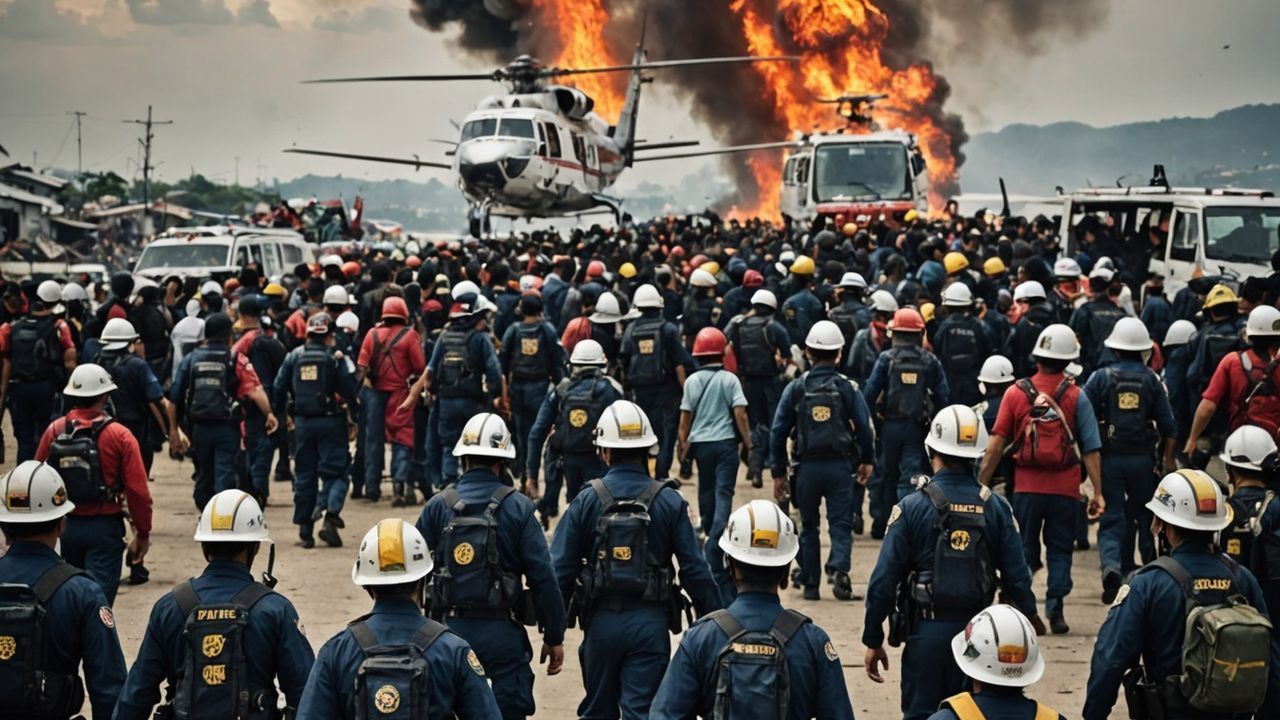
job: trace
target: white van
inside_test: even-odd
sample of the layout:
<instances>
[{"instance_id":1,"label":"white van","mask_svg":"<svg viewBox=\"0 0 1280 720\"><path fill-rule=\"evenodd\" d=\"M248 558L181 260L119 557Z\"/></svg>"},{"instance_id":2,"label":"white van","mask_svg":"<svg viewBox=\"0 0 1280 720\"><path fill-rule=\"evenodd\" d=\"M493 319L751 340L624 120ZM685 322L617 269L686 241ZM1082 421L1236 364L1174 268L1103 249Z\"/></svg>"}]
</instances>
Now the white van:
<instances>
[{"instance_id":1,"label":"white van","mask_svg":"<svg viewBox=\"0 0 1280 720\"><path fill-rule=\"evenodd\" d=\"M1073 255L1079 250L1075 229L1087 215L1112 222L1112 231L1127 242L1148 242L1148 230L1153 227L1161 228L1166 237L1162 254L1152 258L1149 271L1165 276L1166 295L1171 297L1196 275L1221 276L1233 286L1251 276L1265 277L1271 274L1271 258L1280 246L1280 203L1270 191L1241 189L1171 188L1155 186L1127 188L1093 188L1068 194L1060 230L1066 250Z\"/></svg>"},{"instance_id":2,"label":"white van","mask_svg":"<svg viewBox=\"0 0 1280 720\"><path fill-rule=\"evenodd\" d=\"M201 278L233 275L251 261L269 281L275 281L301 263L315 263L315 252L300 234L291 230L230 226L210 226L206 227L173 228L158 236L145 247L134 266L134 273L159 281L172 275Z\"/></svg>"}]
</instances>

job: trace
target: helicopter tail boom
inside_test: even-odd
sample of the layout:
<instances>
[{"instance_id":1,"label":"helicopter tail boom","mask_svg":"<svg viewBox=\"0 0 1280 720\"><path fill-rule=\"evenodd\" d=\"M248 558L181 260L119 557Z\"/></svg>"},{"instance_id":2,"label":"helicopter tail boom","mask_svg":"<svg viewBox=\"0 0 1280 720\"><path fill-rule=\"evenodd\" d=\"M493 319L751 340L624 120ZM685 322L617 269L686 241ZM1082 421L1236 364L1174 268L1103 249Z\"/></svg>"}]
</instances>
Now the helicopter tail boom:
<instances>
[{"instance_id":1,"label":"helicopter tail boom","mask_svg":"<svg viewBox=\"0 0 1280 720\"><path fill-rule=\"evenodd\" d=\"M629 82L624 105L620 118L614 130L614 138L623 155L625 165L629 167L634 164L635 136L641 90L644 80L640 66L644 63L645 57L643 46L643 38L644 32L642 28L641 41L637 46L633 58L633 65L638 66L633 71Z\"/></svg>"}]
</instances>

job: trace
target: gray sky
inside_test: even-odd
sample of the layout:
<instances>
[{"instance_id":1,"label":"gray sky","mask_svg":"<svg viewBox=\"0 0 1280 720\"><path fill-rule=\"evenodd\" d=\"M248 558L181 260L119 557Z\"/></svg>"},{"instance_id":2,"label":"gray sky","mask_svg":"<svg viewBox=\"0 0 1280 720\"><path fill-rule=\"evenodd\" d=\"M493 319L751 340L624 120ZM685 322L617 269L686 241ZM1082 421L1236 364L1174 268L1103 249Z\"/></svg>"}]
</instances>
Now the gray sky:
<instances>
[{"instance_id":1,"label":"gray sky","mask_svg":"<svg viewBox=\"0 0 1280 720\"><path fill-rule=\"evenodd\" d=\"M41 163L75 168L76 151L71 110L84 110L84 164L87 170L112 169L130 178L136 174L138 128L120 121L145 116L147 103L154 105L156 118L176 122L156 130L155 154L161 178L180 178L193 169L221 181L233 181L239 155L239 181L249 185L260 175L286 179L311 172L359 177L425 179L433 172L284 155L278 151L291 145L380 154L440 157L442 148L425 140L457 136L450 123L500 86L484 83L328 87L300 85L302 79L333 75L473 71L489 68L449 49L447 34L430 34L408 20L409 0L0 0L0 143L17 159L29 163L35 150ZM1038 57L1016 57L996 49L975 60L937 63L954 87L950 108L965 117L971 133L1018 123L1042 124L1066 120L1105 125L1175 116L1205 116L1242 104L1280 102L1280 2L1269 0L1114 0L1107 24L1084 38L1046 36ZM662 89L660 77L648 90L640 117L642 137L710 139ZM624 175L620 190L643 180L665 182L716 162L651 163ZM972 39L983 46L1000 48L1000 37Z\"/></svg>"}]
</instances>

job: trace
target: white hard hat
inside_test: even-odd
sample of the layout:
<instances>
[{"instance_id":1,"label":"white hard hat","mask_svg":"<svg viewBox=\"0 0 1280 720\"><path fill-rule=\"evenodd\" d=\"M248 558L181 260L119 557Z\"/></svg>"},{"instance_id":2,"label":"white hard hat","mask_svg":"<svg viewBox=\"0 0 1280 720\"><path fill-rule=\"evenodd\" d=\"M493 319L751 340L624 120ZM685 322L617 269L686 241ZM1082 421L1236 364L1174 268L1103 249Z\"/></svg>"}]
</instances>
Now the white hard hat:
<instances>
[{"instance_id":1,"label":"white hard hat","mask_svg":"<svg viewBox=\"0 0 1280 720\"><path fill-rule=\"evenodd\" d=\"M356 561L352 571L352 581L359 586L381 586L411 583L426 577L433 570L433 559L422 534L412 525L398 518L391 518L380 521L366 533L361 542Z\"/></svg>"},{"instance_id":2,"label":"white hard hat","mask_svg":"<svg viewBox=\"0 0 1280 720\"><path fill-rule=\"evenodd\" d=\"M321 268L333 266L337 267L341 267L342 263L342 260L340 256L333 254L327 254L322 256L318 259L318 263Z\"/></svg>"},{"instance_id":3,"label":"white hard hat","mask_svg":"<svg viewBox=\"0 0 1280 720\"><path fill-rule=\"evenodd\" d=\"M463 280L454 285L451 290L451 296L454 300L466 294L481 295L479 286L471 280Z\"/></svg>"},{"instance_id":4,"label":"white hard hat","mask_svg":"<svg viewBox=\"0 0 1280 720\"><path fill-rule=\"evenodd\" d=\"M1258 305L1249 314L1246 326L1246 337L1263 337L1280 335L1280 310L1271 305Z\"/></svg>"},{"instance_id":5,"label":"white hard hat","mask_svg":"<svg viewBox=\"0 0 1280 720\"><path fill-rule=\"evenodd\" d=\"M1064 374L1071 378L1078 378L1083 372L1083 367L1077 362L1070 362L1064 369Z\"/></svg>"},{"instance_id":6,"label":"white hard hat","mask_svg":"<svg viewBox=\"0 0 1280 720\"><path fill-rule=\"evenodd\" d=\"M1101 279L1109 282L1114 278L1115 272L1109 267L1103 266L1099 264L1094 267L1089 274L1089 279Z\"/></svg>"},{"instance_id":7,"label":"white hard hat","mask_svg":"<svg viewBox=\"0 0 1280 720\"><path fill-rule=\"evenodd\" d=\"M112 318L106 323L101 334L100 339L103 344L103 349L108 351L122 349L132 342L136 341L139 336L133 325L127 320L123 318Z\"/></svg>"},{"instance_id":8,"label":"white hard hat","mask_svg":"<svg viewBox=\"0 0 1280 720\"><path fill-rule=\"evenodd\" d=\"M844 348L845 340L840 329L834 322L827 320L822 320L815 323L811 328L805 339L806 347L816 350L839 350Z\"/></svg>"},{"instance_id":9,"label":"white hard hat","mask_svg":"<svg viewBox=\"0 0 1280 720\"><path fill-rule=\"evenodd\" d=\"M88 297L87 293L83 287L73 282L69 282L62 287L60 298L62 302L87 301Z\"/></svg>"},{"instance_id":10,"label":"white hard hat","mask_svg":"<svg viewBox=\"0 0 1280 720\"><path fill-rule=\"evenodd\" d=\"M200 292L202 296L211 294L222 295L222 286L217 282L213 280L208 280L201 285Z\"/></svg>"},{"instance_id":11,"label":"white hard hat","mask_svg":"<svg viewBox=\"0 0 1280 720\"><path fill-rule=\"evenodd\" d=\"M970 406L956 404L944 408L935 415L925 440L925 446L941 454L955 457L973 459L982 458L989 442L988 432L983 421Z\"/></svg>"},{"instance_id":12,"label":"white hard hat","mask_svg":"<svg viewBox=\"0 0 1280 720\"><path fill-rule=\"evenodd\" d=\"M58 303L61 299L62 286L54 280L45 280L38 285L36 293L38 299L43 303L50 304Z\"/></svg>"},{"instance_id":13,"label":"white hard hat","mask_svg":"<svg viewBox=\"0 0 1280 720\"><path fill-rule=\"evenodd\" d=\"M1064 278L1078 279L1082 273L1080 265L1074 260L1070 258L1061 258L1054 263L1053 274L1058 278Z\"/></svg>"},{"instance_id":14,"label":"white hard hat","mask_svg":"<svg viewBox=\"0 0 1280 720\"><path fill-rule=\"evenodd\" d=\"M219 492L208 501L202 512L194 537L196 542L270 542L268 529L263 511L257 500L242 490L230 489Z\"/></svg>"},{"instance_id":15,"label":"white hard hat","mask_svg":"<svg viewBox=\"0 0 1280 720\"><path fill-rule=\"evenodd\" d=\"M78 366L73 370L63 391L64 395L72 397L90 398L97 397L115 391L117 387L108 371L96 364L87 363Z\"/></svg>"},{"instance_id":16,"label":"white hard hat","mask_svg":"<svg viewBox=\"0 0 1280 720\"><path fill-rule=\"evenodd\" d=\"M1219 531L1230 525L1233 519L1233 514L1218 483L1205 472L1194 469L1183 469L1167 475L1161 480L1152 499L1144 506L1163 521L1180 528L1199 531Z\"/></svg>"},{"instance_id":17,"label":"white hard hat","mask_svg":"<svg viewBox=\"0 0 1280 720\"><path fill-rule=\"evenodd\" d=\"M409 240L404 246L404 252L410 255L418 255L421 251L421 245L415 240Z\"/></svg>"},{"instance_id":18,"label":"white hard hat","mask_svg":"<svg viewBox=\"0 0 1280 720\"><path fill-rule=\"evenodd\" d=\"M1040 334L1036 344L1032 351L1032 356L1049 359L1074 360L1079 359L1080 349L1079 341L1074 332L1068 325L1058 323L1047 326Z\"/></svg>"},{"instance_id":19,"label":"white hard hat","mask_svg":"<svg viewBox=\"0 0 1280 720\"><path fill-rule=\"evenodd\" d=\"M660 292L652 284L643 284L636 289L633 298L633 305L637 308L664 308L664 301Z\"/></svg>"},{"instance_id":20,"label":"white hard hat","mask_svg":"<svg viewBox=\"0 0 1280 720\"><path fill-rule=\"evenodd\" d=\"M471 417L467 422L453 450L453 456L458 457L470 455L512 459L516 458L516 449L510 432L504 420L498 415L491 413L480 413Z\"/></svg>"},{"instance_id":21,"label":"white hard hat","mask_svg":"<svg viewBox=\"0 0 1280 720\"><path fill-rule=\"evenodd\" d=\"M597 447L610 448L650 448L656 446L658 439L645 412L635 403L625 400L618 400L605 409L596 426L594 443Z\"/></svg>"},{"instance_id":22,"label":"white hard hat","mask_svg":"<svg viewBox=\"0 0 1280 720\"><path fill-rule=\"evenodd\" d=\"M870 303L873 310L877 312L890 313L895 313L899 308L897 301L891 293L885 290L875 290L870 297Z\"/></svg>"},{"instance_id":23,"label":"white hard hat","mask_svg":"<svg viewBox=\"0 0 1280 720\"><path fill-rule=\"evenodd\" d=\"M1180 319L1173 322L1166 333L1164 340L1165 347L1183 345L1189 342L1196 332L1196 326L1189 320Z\"/></svg>"},{"instance_id":24,"label":"white hard hat","mask_svg":"<svg viewBox=\"0 0 1280 720\"><path fill-rule=\"evenodd\" d=\"M943 291L942 296L942 305L948 307L967 307L971 305L973 301L972 293L968 286L961 282L954 282L946 287Z\"/></svg>"},{"instance_id":25,"label":"white hard hat","mask_svg":"<svg viewBox=\"0 0 1280 720\"><path fill-rule=\"evenodd\" d=\"M776 310L778 305L776 295L771 291L764 289L758 289L751 297L750 301L752 305L764 305Z\"/></svg>"},{"instance_id":26,"label":"white hard hat","mask_svg":"<svg viewBox=\"0 0 1280 720\"><path fill-rule=\"evenodd\" d=\"M537 288L538 277L530 274L525 274L520 277L519 282L519 286L522 293L533 291Z\"/></svg>"},{"instance_id":27,"label":"white hard hat","mask_svg":"<svg viewBox=\"0 0 1280 720\"><path fill-rule=\"evenodd\" d=\"M695 287L704 288L716 287L716 279L712 274L700 268L694 270L690 277L690 284Z\"/></svg>"},{"instance_id":28,"label":"white hard hat","mask_svg":"<svg viewBox=\"0 0 1280 720\"><path fill-rule=\"evenodd\" d=\"M68 497L62 478L54 468L46 463L34 460L28 460L21 463L0 478L0 523L30 524L55 520L69 514L75 507Z\"/></svg>"},{"instance_id":29,"label":"white hard hat","mask_svg":"<svg viewBox=\"0 0 1280 720\"><path fill-rule=\"evenodd\" d=\"M336 321L337 327L354 332L358 332L360 324L359 316L349 310L340 314Z\"/></svg>"},{"instance_id":30,"label":"white hard hat","mask_svg":"<svg viewBox=\"0 0 1280 720\"><path fill-rule=\"evenodd\" d=\"M1125 317L1117 321L1109 335L1104 342L1105 347L1117 350L1134 351L1140 352L1150 350L1152 346L1152 341L1145 324L1137 318Z\"/></svg>"},{"instance_id":31,"label":"white hard hat","mask_svg":"<svg viewBox=\"0 0 1280 720\"><path fill-rule=\"evenodd\" d=\"M995 384L1011 382L1015 379L1013 366L1009 359L1001 355L992 355L987 358L981 367L978 377L979 382Z\"/></svg>"},{"instance_id":32,"label":"white hard hat","mask_svg":"<svg viewBox=\"0 0 1280 720\"><path fill-rule=\"evenodd\" d=\"M748 565L766 567L782 567L794 560L799 550L799 542L794 523L774 502L764 499L755 499L740 507L732 513L718 543L726 555L737 561Z\"/></svg>"},{"instance_id":33,"label":"white hard hat","mask_svg":"<svg viewBox=\"0 0 1280 720\"><path fill-rule=\"evenodd\" d=\"M347 305L349 301L348 293L344 287L340 285L331 285L324 291L322 303L325 305Z\"/></svg>"},{"instance_id":34,"label":"white hard hat","mask_svg":"<svg viewBox=\"0 0 1280 720\"><path fill-rule=\"evenodd\" d=\"M951 643L953 658L962 672L977 681L996 686L1025 687L1038 681L1043 675L1045 664L1039 650L1035 631L1025 616L1010 605L998 604L985 609L969 621L965 629L954 637Z\"/></svg>"},{"instance_id":35,"label":"white hard hat","mask_svg":"<svg viewBox=\"0 0 1280 720\"><path fill-rule=\"evenodd\" d=\"M854 272L845 272L841 278L838 287L846 288L855 287L864 289L868 287L867 281L860 273Z\"/></svg>"},{"instance_id":36,"label":"white hard hat","mask_svg":"<svg viewBox=\"0 0 1280 720\"><path fill-rule=\"evenodd\" d=\"M1277 445L1271 434L1262 428L1254 425L1243 425L1231 433L1226 440L1220 458L1226 465L1257 471L1262 469L1262 463L1267 456L1277 452Z\"/></svg>"},{"instance_id":37,"label":"white hard hat","mask_svg":"<svg viewBox=\"0 0 1280 720\"><path fill-rule=\"evenodd\" d=\"M596 302L593 313L589 317L589 321L594 323L603 324L618 322L624 318L620 308L620 304L617 298L610 292L606 291L600 295Z\"/></svg>"},{"instance_id":38,"label":"white hard hat","mask_svg":"<svg viewBox=\"0 0 1280 720\"><path fill-rule=\"evenodd\" d=\"M1040 282L1032 280L1020 283L1014 288L1013 299L1017 301L1035 299L1044 299L1047 297L1044 287Z\"/></svg>"},{"instance_id":39,"label":"white hard hat","mask_svg":"<svg viewBox=\"0 0 1280 720\"><path fill-rule=\"evenodd\" d=\"M596 340L584 339L575 344L569 360L571 365L588 366L603 366L608 363L602 347Z\"/></svg>"}]
</instances>

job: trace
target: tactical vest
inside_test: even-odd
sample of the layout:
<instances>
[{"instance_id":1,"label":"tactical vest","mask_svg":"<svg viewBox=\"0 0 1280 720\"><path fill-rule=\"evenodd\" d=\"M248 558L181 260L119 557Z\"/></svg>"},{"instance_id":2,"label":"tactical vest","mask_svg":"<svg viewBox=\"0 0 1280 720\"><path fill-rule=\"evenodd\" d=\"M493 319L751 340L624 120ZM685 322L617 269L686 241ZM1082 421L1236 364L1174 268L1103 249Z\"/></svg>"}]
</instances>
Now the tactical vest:
<instances>
[{"instance_id":1,"label":"tactical vest","mask_svg":"<svg viewBox=\"0 0 1280 720\"><path fill-rule=\"evenodd\" d=\"M811 373L805 373L799 380L801 389L796 402L796 422L797 434L794 452L799 459L850 457L855 449L850 417L840 390L841 384L849 381L837 373L831 373L815 383L811 382Z\"/></svg>"},{"instance_id":2,"label":"tactical vest","mask_svg":"<svg viewBox=\"0 0 1280 720\"><path fill-rule=\"evenodd\" d=\"M672 596L674 575L667 558L658 558L650 546L651 504L665 485L653 480L636 498L614 498L602 479L593 479L588 484L597 497L602 510L596 522L592 555L581 577L584 592L592 601L608 598L621 601L658 604L668 602Z\"/></svg>"},{"instance_id":3,"label":"tactical vest","mask_svg":"<svg viewBox=\"0 0 1280 720\"><path fill-rule=\"evenodd\" d=\"M442 532L434 554L434 569L432 583L432 615L438 619L447 616L508 618L519 597L521 588L519 575L504 571L500 562L497 512L503 501L516 491L513 487L501 486L490 497L479 516L467 513L467 504L461 500L455 484L441 492L443 503L451 509L452 516Z\"/></svg>"},{"instance_id":4,"label":"tactical vest","mask_svg":"<svg viewBox=\"0 0 1280 720\"><path fill-rule=\"evenodd\" d=\"M772 627L766 631L748 631L726 610L715 611L708 617L727 635L727 641L717 654L713 682L715 697L711 718L715 720L787 720L791 717L790 706L791 689L787 655L787 644L810 620L795 610L784 609L777 616Z\"/></svg>"},{"instance_id":5,"label":"tactical vest","mask_svg":"<svg viewBox=\"0 0 1280 720\"><path fill-rule=\"evenodd\" d=\"M227 348L207 349L197 350L192 362L186 400L185 414L188 419L199 421L225 421L235 419L236 402L233 393L235 382L235 355Z\"/></svg>"},{"instance_id":6,"label":"tactical vest","mask_svg":"<svg viewBox=\"0 0 1280 720\"><path fill-rule=\"evenodd\" d=\"M1244 344L1238 332L1233 327L1228 330L1222 330L1210 325L1204 332L1201 342L1203 361L1198 377L1194 379L1203 384L1207 384L1223 358L1233 352L1241 350Z\"/></svg>"},{"instance_id":7,"label":"tactical vest","mask_svg":"<svg viewBox=\"0 0 1280 720\"><path fill-rule=\"evenodd\" d=\"M1154 453L1155 441L1151 417L1153 409L1148 407L1148 398L1146 390L1146 372L1120 371L1112 365L1104 369L1107 379L1107 404L1105 418L1104 443L1107 450L1114 453L1149 454Z\"/></svg>"},{"instance_id":8,"label":"tactical vest","mask_svg":"<svg viewBox=\"0 0 1280 720\"><path fill-rule=\"evenodd\" d=\"M931 368L928 352L917 346L899 346L886 351L888 358L888 382L884 392L883 411L885 419L906 421L924 424L929 417L928 394L928 373Z\"/></svg>"},{"instance_id":9,"label":"tactical vest","mask_svg":"<svg viewBox=\"0 0 1280 720\"><path fill-rule=\"evenodd\" d=\"M563 381L556 389L559 403L559 413L551 440L553 450L559 452L594 453L594 434L596 426L605 409L610 404L602 386L607 382L598 371L591 371Z\"/></svg>"},{"instance_id":10,"label":"tactical vest","mask_svg":"<svg viewBox=\"0 0 1280 720\"><path fill-rule=\"evenodd\" d=\"M138 374L125 371L130 357L136 357L124 349L119 350L103 351L99 354L98 364L108 371L118 388L111 395L112 416L121 421L135 423L147 419L148 415L145 390L136 379Z\"/></svg>"},{"instance_id":11,"label":"tactical vest","mask_svg":"<svg viewBox=\"0 0 1280 720\"><path fill-rule=\"evenodd\" d=\"M514 349L514 359L511 364L511 374L516 380L545 381L550 377L549 351L544 346L546 339L545 329L542 323L521 323L516 325L516 339L518 344Z\"/></svg>"},{"instance_id":12,"label":"tactical vest","mask_svg":"<svg viewBox=\"0 0 1280 720\"><path fill-rule=\"evenodd\" d=\"M32 586L17 584L0 584L0 703L8 714L42 720L63 720L77 714L83 703L85 693L83 684L75 671L65 675L54 671L50 666L50 658L46 651L52 641L48 636L48 605L55 593L70 579L83 573L71 565L60 562L47 569ZM67 618L54 618L60 622L66 622Z\"/></svg>"},{"instance_id":13,"label":"tactical vest","mask_svg":"<svg viewBox=\"0 0 1280 720\"><path fill-rule=\"evenodd\" d=\"M828 319L837 325L845 339L845 348L846 352L851 345L853 339L861 328L856 308L850 304L842 302L830 310L827 315Z\"/></svg>"},{"instance_id":14,"label":"tactical vest","mask_svg":"<svg viewBox=\"0 0 1280 720\"><path fill-rule=\"evenodd\" d=\"M67 416L64 420L64 430L51 442L47 463L56 469L64 482L68 497L76 505L90 506L114 502L121 488L108 486L102 469L99 441L102 431L115 420L107 417L100 418L87 427L80 427Z\"/></svg>"},{"instance_id":15,"label":"tactical vest","mask_svg":"<svg viewBox=\"0 0 1280 720\"><path fill-rule=\"evenodd\" d=\"M1092 301L1084 306L1090 309L1087 320L1093 347L1090 351L1090 362L1093 367L1098 366L1105 350L1104 341L1109 337L1112 330L1119 319L1125 317L1124 311L1114 304L1108 301Z\"/></svg>"},{"instance_id":16,"label":"tactical vest","mask_svg":"<svg viewBox=\"0 0 1280 720\"><path fill-rule=\"evenodd\" d=\"M982 364L986 358L981 356L978 332L982 332L981 321L965 316L945 319L938 330L937 345L944 345L945 338L945 354L940 359L947 374L960 378L975 380Z\"/></svg>"},{"instance_id":17,"label":"tactical vest","mask_svg":"<svg viewBox=\"0 0 1280 720\"><path fill-rule=\"evenodd\" d=\"M980 493L981 501L975 504L954 504L949 501L943 489L936 483L929 483L924 489L936 511L935 528L937 532L931 575L932 586L931 591L932 610L937 613L941 612L953 617L967 617L991 604L995 591L995 570L993 554L993 539L987 536L986 511L991 490L983 486Z\"/></svg>"},{"instance_id":18,"label":"tactical vest","mask_svg":"<svg viewBox=\"0 0 1280 720\"><path fill-rule=\"evenodd\" d=\"M185 621L183 637L185 642L182 670L176 684L172 707L174 720L266 720L276 711L277 697L274 687L254 688L249 685L245 643L250 614L254 606L273 591L259 583L251 582L227 603L202 603L188 580L174 588L173 597Z\"/></svg>"},{"instance_id":19,"label":"tactical vest","mask_svg":"<svg viewBox=\"0 0 1280 720\"><path fill-rule=\"evenodd\" d=\"M426 618L408 643L384 644L379 642L363 618L352 622L348 627L364 656L355 677L355 716L357 720L426 720L434 716L430 710L430 673L424 654L447 630L444 625Z\"/></svg>"},{"instance_id":20,"label":"tactical vest","mask_svg":"<svg viewBox=\"0 0 1280 720\"><path fill-rule=\"evenodd\" d=\"M636 321L628 331L632 345L626 379L631 387L653 386L662 384L670 378L668 371L662 331L666 320L660 316L655 318L642 318Z\"/></svg>"},{"instance_id":21,"label":"tactical vest","mask_svg":"<svg viewBox=\"0 0 1280 720\"><path fill-rule=\"evenodd\" d=\"M942 702L941 706L951 710L959 720L985 720L985 717L971 694L966 692L949 697ZM1033 720L1058 720L1059 712L1037 702L1036 713Z\"/></svg>"},{"instance_id":22,"label":"tactical vest","mask_svg":"<svg viewBox=\"0 0 1280 720\"><path fill-rule=\"evenodd\" d=\"M1226 499L1234 511L1231 525L1219 532L1218 546L1228 557L1243 566L1250 568L1261 584L1266 582L1265 553L1260 546L1255 558L1255 545L1262 545L1255 537L1254 528L1257 524L1265 504L1272 494L1268 492L1261 498L1251 502L1236 494ZM1264 560L1261 567L1255 568L1255 560Z\"/></svg>"},{"instance_id":23,"label":"tactical vest","mask_svg":"<svg viewBox=\"0 0 1280 720\"><path fill-rule=\"evenodd\" d=\"M437 394L443 398L460 398L481 399L484 395L479 371L472 365L469 348L471 337L477 332L473 329L460 329L451 327L443 332L439 339L442 354L437 368L436 381Z\"/></svg>"},{"instance_id":24,"label":"tactical vest","mask_svg":"<svg viewBox=\"0 0 1280 720\"><path fill-rule=\"evenodd\" d=\"M775 351L767 336L767 330L772 321L772 316L748 316L735 324L733 342L734 351L738 362L738 372L745 377L757 377L772 378L778 374Z\"/></svg>"},{"instance_id":25,"label":"tactical vest","mask_svg":"<svg viewBox=\"0 0 1280 720\"><path fill-rule=\"evenodd\" d=\"M58 340L57 319L51 315L42 317L26 317L11 323L10 346L11 380L26 381L53 380L57 375L57 368L61 360L61 346Z\"/></svg>"},{"instance_id":26,"label":"tactical vest","mask_svg":"<svg viewBox=\"0 0 1280 720\"><path fill-rule=\"evenodd\" d=\"M325 346L304 345L294 366L291 382L293 403L291 413L296 417L323 417L335 415L339 412L334 395L335 376L334 358Z\"/></svg>"}]
</instances>

